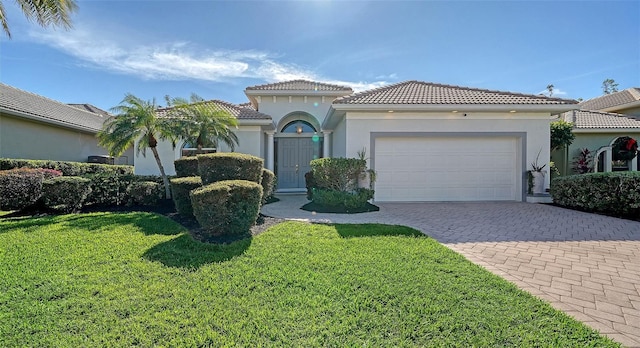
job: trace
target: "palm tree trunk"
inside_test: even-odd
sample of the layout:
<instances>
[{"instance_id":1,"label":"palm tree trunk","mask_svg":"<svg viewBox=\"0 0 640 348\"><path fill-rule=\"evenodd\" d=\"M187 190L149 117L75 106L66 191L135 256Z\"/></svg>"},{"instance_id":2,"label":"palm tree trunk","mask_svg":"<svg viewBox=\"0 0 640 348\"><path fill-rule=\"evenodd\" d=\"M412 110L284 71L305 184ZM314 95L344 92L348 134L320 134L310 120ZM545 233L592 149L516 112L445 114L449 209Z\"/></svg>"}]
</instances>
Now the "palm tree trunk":
<instances>
[{"instance_id":1,"label":"palm tree trunk","mask_svg":"<svg viewBox=\"0 0 640 348\"><path fill-rule=\"evenodd\" d=\"M171 198L170 184L167 176L166 175L162 164L156 147L151 147L151 151L152 151L160 171L163 181L165 189L165 196L166 200Z\"/></svg>"}]
</instances>

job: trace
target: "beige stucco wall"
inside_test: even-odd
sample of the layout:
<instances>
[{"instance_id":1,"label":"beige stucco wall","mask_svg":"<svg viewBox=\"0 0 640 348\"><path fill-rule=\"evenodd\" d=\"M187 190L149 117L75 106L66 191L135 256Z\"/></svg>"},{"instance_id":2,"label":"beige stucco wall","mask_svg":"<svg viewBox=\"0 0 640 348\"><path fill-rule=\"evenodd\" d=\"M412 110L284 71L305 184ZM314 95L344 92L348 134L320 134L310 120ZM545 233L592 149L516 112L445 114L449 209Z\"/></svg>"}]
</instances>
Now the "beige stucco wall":
<instances>
[{"instance_id":1,"label":"beige stucco wall","mask_svg":"<svg viewBox=\"0 0 640 348\"><path fill-rule=\"evenodd\" d=\"M426 132L446 132L459 133L463 132L478 133L505 132L526 132L526 138L525 146L526 152L525 162L527 167L524 171L528 170L540 150L538 164L544 164L549 162L550 131L549 124L550 113L479 113L467 112L467 117L462 113L416 112L397 112L393 113L383 112L347 112L346 117L336 128L346 127L347 133L345 137L345 157L357 157L357 152L365 148L369 157L376 156L371 151L371 132L400 132L407 133ZM339 141L334 136L334 146ZM334 148L334 153L340 152L339 148ZM473 141L470 139L469 146L473 147ZM547 188L548 186L549 176L547 176Z\"/></svg>"},{"instance_id":2,"label":"beige stucco wall","mask_svg":"<svg viewBox=\"0 0 640 348\"><path fill-rule=\"evenodd\" d=\"M304 96L291 96L291 102L288 96L275 96L275 103L273 96L262 96L258 105L258 111L271 116L275 126L284 126L280 124L282 119L293 112L299 112L306 113L312 116L317 120L318 124L322 124L334 98L335 97L325 97L322 103L322 96L313 96L311 95L306 97L306 103Z\"/></svg>"},{"instance_id":3,"label":"beige stucco wall","mask_svg":"<svg viewBox=\"0 0 640 348\"><path fill-rule=\"evenodd\" d=\"M332 152L331 150L332 157L346 157L346 138L347 140L346 131L347 131L346 127L347 123L345 122L340 122L336 127L332 134Z\"/></svg>"},{"instance_id":4,"label":"beige stucco wall","mask_svg":"<svg viewBox=\"0 0 640 348\"><path fill-rule=\"evenodd\" d=\"M264 143L263 139L264 135L260 126L241 126L233 132L237 135L240 144L236 147L234 152L245 153L264 158ZM181 157L181 149L184 143L179 141L174 149L169 141L160 141L157 148L162 164L167 175L175 175L175 170L174 161ZM142 175L159 175L159 170L151 149L146 149L146 157L141 154L135 156L135 174ZM230 150L225 144L221 144L219 152L230 152Z\"/></svg>"},{"instance_id":5,"label":"beige stucco wall","mask_svg":"<svg viewBox=\"0 0 640 348\"><path fill-rule=\"evenodd\" d=\"M87 162L88 156L97 155L107 155L107 149L98 146L95 134L60 127L49 124L36 122L3 114L0 114L0 157L68 161ZM123 164L128 157L128 164L133 164L133 150L129 151L116 161Z\"/></svg>"},{"instance_id":6,"label":"beige stucco wall","mask_svg":"<svg viewBox=\"0 0 640 348\"><path fill-rule=\"evenodd\" d=\"M639 130L616 132L597 132L592 133L574 132L576 137L572 144L568 147L568 151L566 154L564 150L560 150L553 153L553 159L558 167L562 175L567 175L574 174L573 170L572 170L574 158L580 153L581 149L586 148L590 150L594 154L600 148L604 146L608 146L615 138L623 136L628 136L636 139L640 139L640 128Z\"/></svg>"}]
</instances>

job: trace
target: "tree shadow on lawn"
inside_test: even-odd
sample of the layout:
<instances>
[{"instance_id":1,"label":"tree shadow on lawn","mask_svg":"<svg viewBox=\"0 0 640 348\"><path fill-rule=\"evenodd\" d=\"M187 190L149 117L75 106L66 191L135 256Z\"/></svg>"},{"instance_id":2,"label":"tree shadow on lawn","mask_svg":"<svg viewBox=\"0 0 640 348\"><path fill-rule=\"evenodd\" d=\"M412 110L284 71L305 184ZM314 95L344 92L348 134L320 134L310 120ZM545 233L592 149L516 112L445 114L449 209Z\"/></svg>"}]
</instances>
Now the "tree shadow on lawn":
<instances>
[{"instance_id":1,"label":"tree shadow on lawn","mask_svg":"<svg viewBox=\"0 0 640 348\"><path fill-rule=\"evenodd\" d=\"M166 266L170 267L190 269L197 269L206 264L224 262L243 254L249 247L252 241L251 237L244 238L227 244L221 244L205 243L195 240L189 234L185 234L176 238L159 244L146 251L142 256L147 260L160 262Z\"/></svg>"},{"instance_id":2,"label":"tree shadow on lawn","mask_svg":"<svg viewBox=\"0 0 640 348\"><path fill-rule=\"evenodd\" d=\"M394 225L372 224L338 224L334 226L339 235L343 238L368 237L385 236L396 236L419 237L429 238L428 236L415 229L406 226Z\"/></svg>"}]
</instances>

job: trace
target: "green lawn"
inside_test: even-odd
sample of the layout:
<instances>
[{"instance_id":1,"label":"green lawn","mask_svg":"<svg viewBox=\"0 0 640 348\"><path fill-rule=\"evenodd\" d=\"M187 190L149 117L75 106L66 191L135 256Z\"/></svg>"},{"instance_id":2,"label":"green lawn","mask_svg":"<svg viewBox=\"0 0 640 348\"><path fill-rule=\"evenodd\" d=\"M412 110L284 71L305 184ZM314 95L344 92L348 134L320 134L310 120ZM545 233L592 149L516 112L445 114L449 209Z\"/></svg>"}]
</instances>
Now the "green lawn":
<instances>
[{"instance_id":1,"label":"green lawn","mask_svg":"<svg viewBox=\"0 0 640 348\"><path fill-rule=\"evenodd\" d=\"M526 346L587 347L619 346L585 326L470 262L431 239L409 228L379 225L321 225L289 222L276 226L256 237L224 246L208 245L193 241L181 226L162 216L146 213L94 213L90 214L0 221L0 346L67 347L128 346L352 346L385 347L398 346L521 347Z\"/></svg>"}]
</instances>

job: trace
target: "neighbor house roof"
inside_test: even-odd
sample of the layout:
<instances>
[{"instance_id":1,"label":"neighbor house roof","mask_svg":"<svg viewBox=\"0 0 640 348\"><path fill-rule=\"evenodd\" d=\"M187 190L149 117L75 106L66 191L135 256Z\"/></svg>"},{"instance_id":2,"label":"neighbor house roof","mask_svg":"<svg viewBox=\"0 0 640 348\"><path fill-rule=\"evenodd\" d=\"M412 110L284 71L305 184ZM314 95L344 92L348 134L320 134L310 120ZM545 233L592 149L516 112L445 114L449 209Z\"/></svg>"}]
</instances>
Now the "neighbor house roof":
<instances>
[{"instance_id":1,"label":"neighbor house roof","mask_svg":"<svg viewBox=\"0 0 640 348\"><path fill-rule=\"evenodd\" d=\"M579 104L582 110L605 110L613 108L620 109L624 109L627 104L634 104L640 102L640 88L636 87L634 88L630 88L617 92L594 98L584 101Z\"/></svg>"},{"instance_id":2,"label":"neighbor house roof","mask_svg":"<svg viewBox=\"0 0 640 348\"><path fill-rule=\"evenodd\" d=\"M248 91L331 91L352 93L352 89L350 87L333 84L303 80L294 80L275 83L252 86L245 89Z\"/></svg>"},{"instance_id":3,"label":"neighbor house roof","mask_svg":"<svg viewBox=\"0 0 640 348\"><path fill-rule=\"evenodd\" d=\"M239 120L271 120L271 116L261 113L250 107L245 106L241 106L226 102L218 100L210 100L203 102L210 106L215 110L219 109L225 111L234 116ZM173 108L162 108L157 111L159 116L166 116L167 112Z\"/></svg>"},{"instance_id":4,"label":"neighbor house roof","mask_svg":"<svg viewBox=\"0 0 640 348\"><path fill-rule=\"evenodd\" d=\"M0 112L12 115L16 117L20 117L56 125L95 133L102 128L103 123L109 117L86 111L28 92L0 83Z\"/></svg>"},{"instance_id":5,"label":"neighbor house roof","mask_svg":"<svg viewBox=\"0 0 640 348\"><path fill-rule=\"evenodd\" d=\"M579 103L574 100L551 98L539 95L531 95L508 92L489 90L417 81L407 81L338 98L332 104L363 104L404 105L410 104L419 105L506 105L569 105Z\"/></svg>"},{"instance_id":6,"label":"neighbor house roof","mask_svg":"<svg viewBox=\"0 0 640 348\"><path fill-rule=\"evenodd\" d=\"M621 114L594 111L580 110L574 110L565 114L565 120L573 122L576 129L597 129L632 128L636 128L640 129L640 118Z\"/></svg>"},{"instance_id":7,"label":"neighbor house roof","mask_svg":"<svg viewBox=\"0 0 640 348\"><path fill-rule=\"evenodd\" d=\"M91 104L73 104L69 103L67 105L83 110L97 114L108 117L113 116L110 114L106 111L95 106Z\"/></svg>"}]
</instances>

